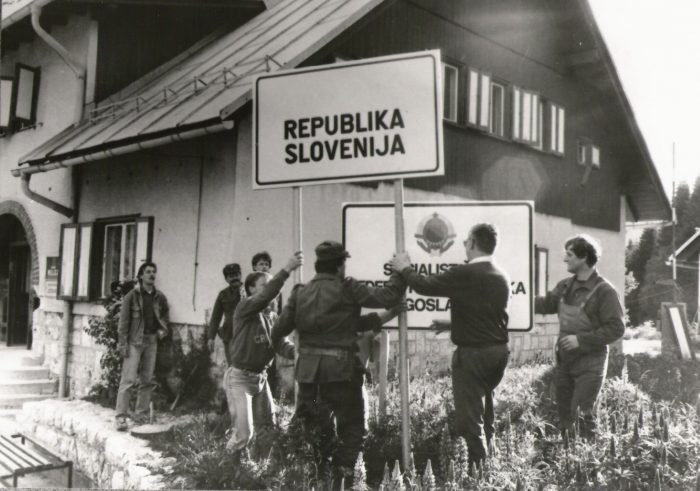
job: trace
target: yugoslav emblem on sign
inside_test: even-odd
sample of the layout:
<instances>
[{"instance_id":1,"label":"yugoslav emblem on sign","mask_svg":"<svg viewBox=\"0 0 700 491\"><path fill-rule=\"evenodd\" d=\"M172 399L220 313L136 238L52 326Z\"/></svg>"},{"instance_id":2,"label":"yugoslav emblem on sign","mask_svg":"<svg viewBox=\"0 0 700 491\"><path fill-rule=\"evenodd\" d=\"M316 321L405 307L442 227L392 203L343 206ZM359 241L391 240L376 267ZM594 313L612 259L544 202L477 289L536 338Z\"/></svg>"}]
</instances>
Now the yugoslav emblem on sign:
<instances>
[{"instance_id":1,"label":"yugoslav emblem on sign","mask_svg":"<svg viewBox=\"0 0 700 491\"><path fill-rule=\"evenodd\" d=\"M440 52L435 50L274 72L260 76L254 81L253 138L253 188L258 189L316 184L433 176L444 174L442 138L442 90Z\"/></svg>"},{"instance_id":2,"label":"yugoslav emblem on sign","mask_svg":"<svg viewBox=\"0 0 700 491\"><path fill-rule=\"evenodd\" d=\"M493 224L499 230L498 243L493 259L510 277L511 297L509 304L509 331L526 331L532 328L534 321L533 288L533 253L534 249L533 228L533 206L531 202L500 201L488 202L449 202L436 203L406 203L404 209L406 251L409 253L414 271L427 276L445 273L455 266L465 264L466 251L462 244L473 225L484 222ZM347 274L370 286L384 286L393 272L388 262L394 253L394 241L390 238L394 229L394 204L374 203L357 203L343 205L343 238L345 247L352 256L347 263ZM427 329L434 320L449 320L451 308L450 297L432 297L420 295L409 288L406 293L408 328ZM473 285L477 290L482 285Z\"/></svg>"},{"instance_id":3,"label":"yugoslav emblem on sign","mask_svg":"<svg viewBox=\"0 0 700 491\"><path fill-rule=\"evenodd\" d=\"M425 217L419 224L417 233L414 235L420 248L432 256L439 256L450 248L454 243L455 234L453 224L446 218L436 212Z\"/></svg>"}]
</instances>

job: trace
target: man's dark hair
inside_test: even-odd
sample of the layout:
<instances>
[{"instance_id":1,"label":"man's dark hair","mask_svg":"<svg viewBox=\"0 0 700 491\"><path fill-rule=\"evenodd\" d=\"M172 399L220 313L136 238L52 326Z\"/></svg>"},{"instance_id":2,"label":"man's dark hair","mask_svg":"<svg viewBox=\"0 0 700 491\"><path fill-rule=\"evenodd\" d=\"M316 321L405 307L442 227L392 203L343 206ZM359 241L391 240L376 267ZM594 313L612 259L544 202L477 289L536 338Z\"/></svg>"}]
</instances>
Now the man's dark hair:
<instances>
[{"instance_id":1,"label":"man's dark hair","mask_svg":"<svg viewBox=\"0 0 700 491\"><path fill-rule=\"evenodd\" d=\"M270 265L271 268L272 266L272 259L270 255L267 251L263 251L256 253L253 257L251 263L252 263L252 267L255 268L256 264L261 260L266 260Z\"/></svg>"},{"instance_id":2,"label":"man's dark hair","mask_svg":"<svg viewBox=\"0 0 700 491\"><path fill-rule=\"evenodd\" d=\"M153 262L148 261L150 262L145 262L139 266L137 273L137 278L139 282L140 284L142 279L143 278L141 278L144 272L147 267L153 267L156 271L157 273L157 265Z\"/></svg>"},{"instance_id":3,"label":"man's dark hair","mask_svg":"<svg viewBox=\"0 0 700 491\"><path fill-rule=\"evenodd\" d=\"M470 236L474 241L476 246L480 251L489 255L493 254L497 245L498 231L494 226L488 223L480 223L474 226L473 226L470 232Z\"/></svg>"},{"instance_id":4,"label":"man's dark hair","mask_svg":"<svg viewBox=\"0 0 700 491\"><path fill-rule=\"evenodd\" d=\"M239 264L235 263L232 263L225 265L223 269L223 275L225 278L228 274L229 275L241 274L241 269Z\"/></svg>"},{"instance_id":5,"label":"man's dark hair","mask_svg":"<svg viewBox=\"0 0 700 491\"><path fill-rule=\"evenodd\" d=\"M338 268L345 263L345 258L339 257L341 258L336 258L323 260L319 260L315 261L314 265L316 273L322 273L335 274L338 272Z\"/></svg>"},{"instance_id":6,"label":"man's dark hair","mask_svg":"<svg viewBox=\"0 0 700 491\"><path fill-rule=\"evenodd\" d=\"M580 234L567 240L565 244L565 250L571 249L574 254L580 259L586 258L586 264L590 267L595 266L602 255L602 249L598 242L592 237L586 234Z\"/></svg>"},{"instance_id":7,"label":"man's dark hair","mask_svg":"<svg viewBox=\"0 0 700 491\"><path fill-rule=\"evenodd\" d=\"M250 296L250 288L254 286L258 282L259 278L269 276L269 273L261 272L251 272L246 278L244 283L246 294Z\"/></svg>"}]
</instances>

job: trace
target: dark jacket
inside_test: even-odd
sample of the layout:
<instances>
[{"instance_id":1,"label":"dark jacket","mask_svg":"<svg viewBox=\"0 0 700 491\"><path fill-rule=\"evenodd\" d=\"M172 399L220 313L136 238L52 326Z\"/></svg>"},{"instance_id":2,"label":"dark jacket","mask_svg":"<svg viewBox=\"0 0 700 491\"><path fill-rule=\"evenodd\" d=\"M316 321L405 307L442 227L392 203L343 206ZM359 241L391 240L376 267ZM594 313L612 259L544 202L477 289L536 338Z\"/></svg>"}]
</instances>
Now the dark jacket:
<instances>
[{"instance_id":1,"label":"dark jacket","mask_svg":"<svg viewBox=\"0 0 700 491\"><path fill-rule=\"evenodd\" d=\"M509 320L508 307L510 296L510 281L505 272L489 261L454 266L446 272L438 275L424 276L417 273L411 268L405 268L401 273L404 279L413 290L422 295L445 297L449 297L451 304L451 339L456 345L476 348L507 343L509 338L507 329Z\"/></svg>"},{"instance_id":2,"label":"dark jacket","mask_svg":"<svg viewBox=\"0 0 700 491\"><path fill-rule=\"evenodd\" d=\"M207 338L212 341L218 333L225 345L231 340L233 325L233 318L235 310L241 298L240 288L234 288L230 286L219 292L215 302L211 316L207 333ZM222 326L221 323L222 316L224 320Z\"/></svg>"},{"instance_id":3,"label":"dark jacket","mask_svg":"<svg viewBox=\"0 0 700 491\"><path fill-rule=\"evenodd\" d=\"M273 348L271 333L272 327L277 317L275 312L266 312L270 302L277 297L285 281L289 276L286 270L282 269L266 284L262 292L242 299L234 311L232 337L228 345L230 364L237 368L259 373L265 370L271 363L274 357L275 351L287 358L294 358L293 345L284 339L280 339Z\"/></svg>"},{"instance_id":4,"label":"dark jacket","mask_svg":"<svg viewBox=\"0 0 700 491\"><path fill-rule=\"evenodd\" d=\"M543 297L536 297L535 304L535 312L541 314L552 314L558 312L559 302L562 297L567 305L580 305L588 294L597 284L602 283L584 307L584 311L593 324L593 331L577 334L580 353L595 353L605 351L605 346L621 338L624 333L624 312L617 292L612 285L595 271L585 282L576 281L575 275L559 282L553 290Z\"/></svg>"},{"instance_id":5,"label":"dark jacket","mask_svg":"<svg viewBox=\"0 0 700 491\"><path fill-rule=\"evenodd\" d=\"M140 285L138 284L123 297L119 320L118 335L118 343L121 349L129 344L138 345L143 344L144 326L144 322L142 314L143 304L141 289ZM156 289L154 293L153 304L154 315L157 323L157 329L165 329L170 335L169 320L169 308L167 299L161 291Z\"/></svg>"},{"instance_id":6,"label":"dark jacket","mask_svg":"<svg viewBox=\"0 0 700 491\"><path fill-rule=\"evenodd\" d=\"M297 381L301 383L322 383L351 380L355 368L357 332L371 327L365 322L361 322L361 307L388 308L397 304L401 299L405 290L405 285L399 274L393 274L384 288L372 288L352 278L341 278L336 275L319 272L308 284L295 287L273 331L273 342L277 342L296 329L298 333L299 355L296 371ZM307 354L302 351L307 348L312 348L335 350L336 355Z\"/></svg>"}]
</instances>

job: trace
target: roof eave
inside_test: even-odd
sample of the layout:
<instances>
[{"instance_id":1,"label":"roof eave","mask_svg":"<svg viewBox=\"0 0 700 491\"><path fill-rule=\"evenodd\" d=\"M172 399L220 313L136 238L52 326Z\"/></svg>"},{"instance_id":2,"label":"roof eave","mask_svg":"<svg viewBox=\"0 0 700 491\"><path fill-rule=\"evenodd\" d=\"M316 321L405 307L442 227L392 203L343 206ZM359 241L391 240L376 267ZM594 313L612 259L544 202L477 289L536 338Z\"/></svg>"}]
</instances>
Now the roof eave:
<instances>
[{"instance_id":1,"label":"roof eave","mask_svg":"<svg viewBox=\"0 0 700 491\"><path fill-rule=\"evenodd\" d=\"M587 0L578 0L595 41L597 47L602 55L603 62L612 82L617 97L623 109L624 115L641 155L648 176L657 193L663 208L654 216L644 213L644 220L653 219L669 220L671 216L671 203L666 193L643 136L636 120L633 109L625 93L616 67L601 33L599 29L593 13ZM641 210L635 214L635 221L639 220L642 214Z\"/></svg>"}]
</instances>

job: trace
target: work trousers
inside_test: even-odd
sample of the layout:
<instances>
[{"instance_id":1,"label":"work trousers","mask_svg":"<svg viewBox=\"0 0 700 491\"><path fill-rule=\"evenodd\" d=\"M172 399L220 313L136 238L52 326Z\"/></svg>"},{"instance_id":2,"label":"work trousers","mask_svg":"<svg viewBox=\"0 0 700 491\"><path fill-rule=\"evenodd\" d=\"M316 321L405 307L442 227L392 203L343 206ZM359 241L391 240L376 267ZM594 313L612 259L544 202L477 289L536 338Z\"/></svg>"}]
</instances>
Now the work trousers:
<instances>
[{"instance_id":1,"label":"work trousers","mask_svg":"<svg viewBox=\"0 0 700 491\"><path fill-rule=\"evenodd\" d=\"M129 356L123 360L120 383L117 396L116 411L116 416L127 416L129 409L129 402L134 389L137 388L137 398L135 411L137 415L144 415L148 413L152 395L155 385L153 381L157 355L157 335L144 335L142 344L137 345L129 344Z\"/></svg>"},{"instance_id":2,"label":"work trousers","mask_svg":"<svg viewBox=\"0 0 700 491\"><path fill-rule=\"evenodd\" d=\"M465 438L468 449L469 467L474 462L478 465L486 457L488 444L495 432L493 392L502 379L509 357L508 345L504 344L480 348L458 347L453 354L452 361L452 375L455 409L455 429L458 435Z\"/></svg>"},{"instance_id":3,"label":"work trousers","mask_svg":"<svg viewBox=\"0 0 700 491\"><path fill-rule=\"evenodd\" d=\"M331 415L324 412L322 405L326 404L335 417L339 444L333 459L336 465L352 469L361 450L367 433L366 408L365 404L366 396L363 384L363 373L359 370L355 370L352 380L323 383L299 383L296 416L306 423L319 424L322 432L327 431L332 431L332 422Z\"/></svg>"},{"instance_id":4,"label":"work trousers","mask_svg":"<svg viewBox=\"0 0 700 491\"><path fill-rule=\"evenodd\" d=\"M226 394L231 420L231 436L227 444L228 449L240 450L246 447L255 432L256 437L257 457L267 457L274 437L274 424L275 410L272 396L265 371L259 373L230 366L225 372L223 383Z\"/></svg>"},{"instance_id":5,"label":"work trousers","mask_svg":"<svg viewBox=\"0 0 700 491\"><path fill-rule=\"evenodd\" d=\"M570 359L557 355L557 366L555 383L556 387L556 399L562 433L568 430L570 435L573 435L573 427L578 409L580 413L579 428L581 436L588 437L592 436L595 427L594 410L596 402L606 375L608 355L607 350L603 353L579 355Z\"/></svg>"}]
</instances>

